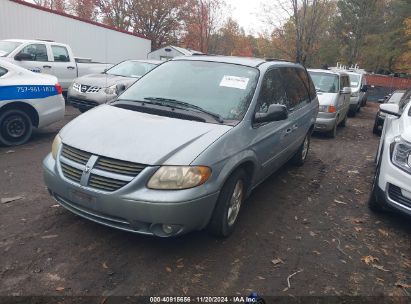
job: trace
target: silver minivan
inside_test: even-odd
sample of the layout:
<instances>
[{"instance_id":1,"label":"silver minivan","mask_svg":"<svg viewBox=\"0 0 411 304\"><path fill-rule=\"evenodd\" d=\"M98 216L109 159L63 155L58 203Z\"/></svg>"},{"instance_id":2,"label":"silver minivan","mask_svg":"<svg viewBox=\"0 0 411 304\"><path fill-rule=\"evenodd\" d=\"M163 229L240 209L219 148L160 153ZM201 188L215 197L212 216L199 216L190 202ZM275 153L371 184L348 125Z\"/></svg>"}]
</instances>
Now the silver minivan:
<instances>
[{"instance_id":1,"label":"silver minivan","mask_svg":"<svg viewBox=\"0 0 411 304\"><path fill-rule=\"evenodd\" d=\"M314 86L305 68L299 64L251 58L204 56L193 56L170 60L151 71L134 83L113 103L97 107L74 119L62 129L53 142L52 151L43 161L44 180L50 193L58 203L77 215L102 224L127 231L163 237L177 236L192 230L199 230L207 227L212 234L225 237L233 231L242 203L252 190L290 159L297 165L302 165L306 159L310 143L310 138L318 111L318 101Z\"/></svg>"},{"instance_id":2,"label":"silver minivan","mask_svg":"<svg viewBox=\"0 0 411 304\"><path fill-rule=\"evenodd\" d=\"M349 111L351 90L350 86L349 77L347 73L339 71L316 69L309 69L308 71L314 83L318 96L320 106L319 107L319 112L315 126L315 131L326 132L330 137L334 138L337 133L337 126L346 126L347 116Z\"/></svg>"}]
</instances>

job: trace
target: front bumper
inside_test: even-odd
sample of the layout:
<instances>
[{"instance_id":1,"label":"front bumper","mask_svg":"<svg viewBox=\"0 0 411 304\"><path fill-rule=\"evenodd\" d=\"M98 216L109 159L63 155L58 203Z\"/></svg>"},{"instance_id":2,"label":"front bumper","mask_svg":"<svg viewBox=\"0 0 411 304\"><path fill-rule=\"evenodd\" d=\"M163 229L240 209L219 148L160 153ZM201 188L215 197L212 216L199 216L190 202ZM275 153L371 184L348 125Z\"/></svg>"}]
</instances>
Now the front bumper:
<instances>
[{"instance_id":1,"label":"front bumper","mask_svg":"<svg viewBox=\"0 0 411 304\"><path fill-rule=\"evenodd\" d=\"M70 87L68 91L67 97L68 101L73 107L81 109L87 110L102 104L115 100L117 97L116 95L112 96L108 95L104 92L104 88L97 92L93 93L81 93L77 91Z\"/></svg>"},{"instance_id":2,"label":"front bumper","mask_svg":"<svg viewBox=\"0 0 411 304\"><path fill-rule=\"evenodd\" d=\"M329 131L333 129L336 122L336 117L320 117L320 115L323 113L319 113L319 116L318 116L317 116L314 128L315 131L324 132Z\"/></svg>"},{"instance_id":3,"label":"front bumper","mask_svg":"<svg viewBox=\"0 0 411 304\"><path fill-rule=\"evenodd\" d=\"M55 160L49 155L43 160L43 172L44 180L50 193L59 204L74 213L95 222L115 228L131 232L166 237L180 235L190 231L203 229L208 223L215 206L219 193L204 194L200 197L186 200L181 199L181 190L173 191L165 191L145 189L134 191L132 185L140 182L133 181L122 189L112 192L104 192L79 185L69 181L62 175ZM163 233L162 224L173 225L176 230L169 234ZM158 200L153 199L149 200L143 199L145 195L152 198L157 196ZM139 174L135 180L139 179Z\"/></svg>"},{"instance_id":4,"label":"front bumper","mask_svg":"<svg viewBox=\"0 0 411 304\"><path fill-rule=\"evenodd\" d=\"M388 145L384 149L383 158L381 163L380 174L378 178L378 187L385 192L385 196L384 194L386 204L391 207L401 212L406 214L411 215L411 175L401 170L392 164L390 157L389 149Z\"/></svg>"}]
</instances>

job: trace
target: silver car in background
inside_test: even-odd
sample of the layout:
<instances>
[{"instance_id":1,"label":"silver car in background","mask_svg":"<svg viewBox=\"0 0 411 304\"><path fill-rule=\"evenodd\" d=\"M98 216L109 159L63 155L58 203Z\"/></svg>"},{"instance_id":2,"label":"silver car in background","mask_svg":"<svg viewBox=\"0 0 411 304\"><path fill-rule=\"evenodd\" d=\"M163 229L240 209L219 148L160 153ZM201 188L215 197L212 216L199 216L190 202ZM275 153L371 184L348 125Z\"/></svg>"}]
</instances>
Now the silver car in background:
<instances>
[{"instance_id":1,"label":"silver car in background","mask_svg":"<svg viewBox=\"0 0 411 304\"><path fill-rule=\"evenodd\" d=\"M348 74L341 71L337 71L318 69L309 69L308 71L314 83L317 93L319 101L319 114L318 114L315 126L315 131L326 132L330 137L334 138L337 133L337 127L340 125L345 127L350 104L350 97L351 91Z\"/></svg>"},{"instance_id":2,"label":"silver car in background","mask_svg":"<svg viewBox=\"0 0 411 304\"><path fill-rule=\"evenodd\" d=\"M281 166L291 159L296 165L302 165L307 157L311 136L318 110L318 101L313 83L304 67L296 63L249 58L209 56L191 56L167 61L137 81L113 103L100 106L74 119L62 129L53 142L52 151L43 161L44 180L50 193L59 204L76 214L101 224L132 232L167 237L178 235L207 227L213 235L225 237L232 233L242 204L249 193Z\"/></svg>"},{"instance_id":3,"label":"silver car in background","mask_svg":"<svg viewBox=\"0 0 411 304\"><path fill-rule=\"evenodd\" d=\"M350 109L349 114L354 117L358 111L359 112L361 107L365 105L367 101L368 95L368 86L366 80L365 74L363 73L352 72L348 72L350 79L351 92L350 105Z\"/></svg>"},{"instance_id":4,"label":"silver car in background","mask_svg":"<svg viewBox=\"0 0 411 304\"><path fill-rule=\"evenodd\" d=\"M128 60L122 62L99 74L90 74L75 79L68 89L68 102L81 111L84 112L98 105L116 100L117 96L142 76L157 66L162 63L162 61L154 60Z\"/></svg>"}]
</instances>

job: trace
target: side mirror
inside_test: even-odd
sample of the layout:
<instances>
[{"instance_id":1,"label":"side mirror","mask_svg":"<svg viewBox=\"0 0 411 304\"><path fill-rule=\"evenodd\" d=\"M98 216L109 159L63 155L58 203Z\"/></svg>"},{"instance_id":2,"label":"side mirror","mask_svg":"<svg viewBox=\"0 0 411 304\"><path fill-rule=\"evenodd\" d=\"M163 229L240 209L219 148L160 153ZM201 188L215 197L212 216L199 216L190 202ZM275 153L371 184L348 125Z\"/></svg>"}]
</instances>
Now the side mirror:
<instances>
[{"instance_id":1,"label":"side mirror","mask_svg":"<svg viewBox=\"0 0 411 304\"><path fill-rule=\"evenodd\" d=\"M341 91L340 89L340 93L343 94L351 94L351 88L349 87L344 87Z\"/></svg>"},{"instance_id":2,"label":"side mirror","mask_svg":"<svg viewBox=\"0 0 411 304\"><path fill-rule=\"evenodd\" d=\"M26 53L20 53L18 54L13 58L17 61L29 61L33 60L32 56L30 54Z\"/></svg>"},{"instance_id":3,"label":"side mirror","mask_svg":"<svg viewBox=\"0 0 411 304\"><path fill-rule=\"evenodd\" d=\"M362 85L361 90L363 92L367 92L368 90L368 85Z\"/></svg>"},{"instance_id":4,"label":"side mirror","mask_svg":"<svg viewBox=\"0 0 411 304\"><path fill-rule=\"evenodd\" d=\"M117 86L116 86L118 94L119 94L126 90L126 86L123 84L117 84Z\"/></svg>"},{"instance_id":5,"label":"side mirror","mask_svg":"<svg viewBox=\"0 0 411 304\"><path fill-rule=\"evenodd\" d=\"M385 103L380 105L380 111L387 114L397 116L395 117L400 117L401 115L399 112L399 105L392 103Z\"/></svg>"},{"instance_id":6,"label":"side mirror","mask_svg":"<svg viewBox=\"0 0 411 304\"><path fill-rule=\"evenodd\" d=\"M256 113L254 118L254 122L257 123L262 123L276 121L284 120L288 118L288 111L286 106L278 104L271 104L268 109L267 113Z\"/></svg>"}]
</instances>

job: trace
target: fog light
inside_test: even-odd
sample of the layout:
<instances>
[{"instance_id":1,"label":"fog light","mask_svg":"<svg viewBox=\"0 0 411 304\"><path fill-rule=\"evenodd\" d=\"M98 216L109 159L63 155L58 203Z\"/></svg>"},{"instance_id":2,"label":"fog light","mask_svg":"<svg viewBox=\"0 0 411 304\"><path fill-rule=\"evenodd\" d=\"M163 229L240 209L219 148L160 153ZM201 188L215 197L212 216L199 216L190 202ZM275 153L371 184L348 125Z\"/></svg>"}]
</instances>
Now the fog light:
<instances>
[{"instance_id":1,"label":"fog light","mask_svg":"<svg viewBox=\"0 0 411 304\"><path fill-rule=\"evenodd\" d=\"M180 227L179 225L163 224L162 227L163 232L166 234L170 234L174 233L178 231Z\"/></svg>"}]
</instances>

